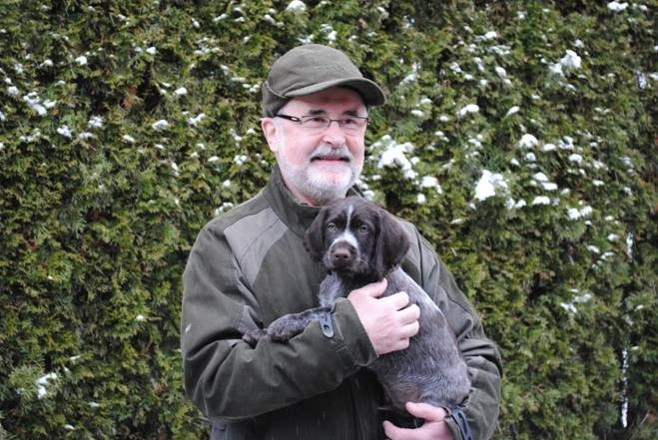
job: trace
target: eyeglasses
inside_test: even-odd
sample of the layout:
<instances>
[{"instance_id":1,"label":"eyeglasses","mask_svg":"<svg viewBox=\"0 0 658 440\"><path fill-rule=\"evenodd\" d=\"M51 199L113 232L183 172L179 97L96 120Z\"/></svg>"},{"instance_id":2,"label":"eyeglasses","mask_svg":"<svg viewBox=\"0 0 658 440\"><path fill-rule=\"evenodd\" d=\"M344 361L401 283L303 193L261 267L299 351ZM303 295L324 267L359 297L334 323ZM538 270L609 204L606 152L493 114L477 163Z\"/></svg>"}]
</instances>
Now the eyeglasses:
<instances>
[{"instance_id":1,"label":"eyeglasses","mask_svg":"<svg viewBox=\"0 0 658 440\"><path fill-rule=\"evenodd\" d=\"M321 132L328 129L332 122L336 122L341 129L346 133L360 133L366 126L368 122L368 117L351 116L339 119L332 119L325 116L307 116L299 117L282 114L276 114L275 117L277 117L289 120L298 124L303 128L312 131Z\"/></svg>"}]
</instances>

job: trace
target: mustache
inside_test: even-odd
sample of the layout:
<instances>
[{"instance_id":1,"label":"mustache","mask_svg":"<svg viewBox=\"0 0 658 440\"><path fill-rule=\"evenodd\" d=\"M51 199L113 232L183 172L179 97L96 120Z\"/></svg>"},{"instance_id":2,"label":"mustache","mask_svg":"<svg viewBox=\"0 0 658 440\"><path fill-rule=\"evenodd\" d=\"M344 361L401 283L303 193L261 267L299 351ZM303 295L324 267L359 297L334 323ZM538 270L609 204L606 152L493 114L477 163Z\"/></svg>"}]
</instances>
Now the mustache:
<instances>
[{"instance_id":1,"label":"mustache","mask_svg":"<svg viewBox=\"0 0 658 440\"><path fill-rule=\"evenodd\" d=\"M336 158L350 162L354 159L353 155L349 150L346 145L342 145L338 147L334 147L330 145L319 145L313 152L310 156L309 160L312 161L318 159L322 159L327 157Z\"/></svg>"}]
</instances>

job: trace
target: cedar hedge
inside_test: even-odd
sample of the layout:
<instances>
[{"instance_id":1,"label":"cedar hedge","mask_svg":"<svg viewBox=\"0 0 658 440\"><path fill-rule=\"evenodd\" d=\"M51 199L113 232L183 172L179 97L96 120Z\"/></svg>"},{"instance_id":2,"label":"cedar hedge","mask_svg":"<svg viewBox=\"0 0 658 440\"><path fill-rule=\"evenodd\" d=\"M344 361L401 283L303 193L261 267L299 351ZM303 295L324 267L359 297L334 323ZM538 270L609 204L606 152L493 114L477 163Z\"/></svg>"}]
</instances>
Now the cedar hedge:
<instances>
[{"instance_id":1,"label":"cedar hedge","mask_svg":"<svg viewBox=\"0 0 658 440\"><path fill-rule=\"evenodd\" d=\"M501 347L506 368L498 439L577 438L656 438L657 378L656 256L658 239L655 136L658 81L656 70L656 3L499 1L246 1L5 1L0 11L0 197L0 439L73 438L198 439L207 437L205 420L183 397L178 339L182 269L197 232L210 218L253 195L265 182L273 161L259 133L259 86L274 58L301 42L318 42L342 48L390 93L388 106L372 110L363 191L390 210L415 222L433 243L483 317L488 333Z\"/></svg>"}]
</instances>

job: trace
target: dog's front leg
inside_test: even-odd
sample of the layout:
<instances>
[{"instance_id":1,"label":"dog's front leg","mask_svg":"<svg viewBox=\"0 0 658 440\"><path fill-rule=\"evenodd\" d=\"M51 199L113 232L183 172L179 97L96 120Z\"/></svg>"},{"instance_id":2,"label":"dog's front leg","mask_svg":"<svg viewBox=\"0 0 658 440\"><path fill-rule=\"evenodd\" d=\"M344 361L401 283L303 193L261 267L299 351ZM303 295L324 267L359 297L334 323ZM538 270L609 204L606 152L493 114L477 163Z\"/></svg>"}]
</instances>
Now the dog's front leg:
<instances>
[{"instance_id":1,"label":"dog's front leg","mask_svg":"<svg viewBox=\"0 0 658 440\"><path fill-rule=\"evenodd\" d=\"M273 341L284 342L303 332L307 325L314 320L319 320L321 315L329 314L331 311L331 307L319 307L310 309L298 313L285 315L277 319L270 324L266 330L267 334Z\"/></svg>"}]
</instances>

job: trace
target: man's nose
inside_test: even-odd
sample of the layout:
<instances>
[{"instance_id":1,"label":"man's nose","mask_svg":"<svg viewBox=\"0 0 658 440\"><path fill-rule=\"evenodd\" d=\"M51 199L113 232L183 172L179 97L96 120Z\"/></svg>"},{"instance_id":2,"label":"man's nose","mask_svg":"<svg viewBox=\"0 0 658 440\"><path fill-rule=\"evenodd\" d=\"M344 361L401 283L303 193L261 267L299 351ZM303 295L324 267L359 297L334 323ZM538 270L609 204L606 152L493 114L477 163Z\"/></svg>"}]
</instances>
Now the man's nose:
<instances>
[{"instance_id":1,"label":"man's nose","mask_svg":"<svg viewBox=\"0 0 658 440\"><path fill-rule=\"evenodd\" d=\"M346 137L344 131L337 121L332 120L329 126L323 133L323 140L328 143L335 147L342 146L345 142Z\"/></svg>"}]
</instances>

